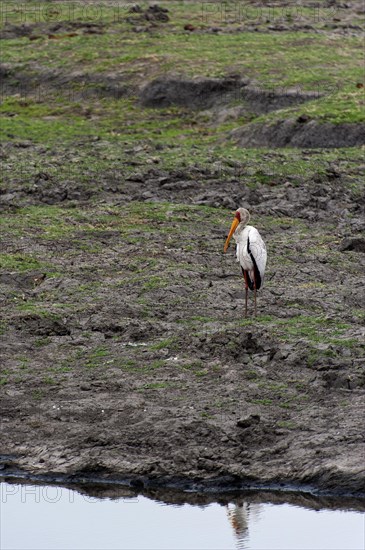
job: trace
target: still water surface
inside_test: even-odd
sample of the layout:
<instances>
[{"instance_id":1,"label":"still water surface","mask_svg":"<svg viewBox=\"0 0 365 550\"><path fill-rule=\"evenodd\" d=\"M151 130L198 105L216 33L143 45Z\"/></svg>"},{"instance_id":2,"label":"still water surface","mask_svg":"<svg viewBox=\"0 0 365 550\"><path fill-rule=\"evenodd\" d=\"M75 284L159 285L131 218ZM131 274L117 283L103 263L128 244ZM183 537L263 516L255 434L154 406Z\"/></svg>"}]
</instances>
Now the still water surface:
<instances>
[{"instance_id":1,"label":"still water surface","mask_svg":"<svg viewBox=\"0 0 365 550\"><path fill-rule=\"evenodd\" d=\"M1 482L0 519L1 523L0 550L102 550L178 550L215 550L245 549L253 550L365 550L364 514L353 511L323 510L317 511L286 504L250 503L242 501L238 504L221 505L217 503L200 506L187 504L179 505L168 505L139 496L134 498L100 499L80 494L67 488L50 486L14 485Z\"/></svg>"}]
</instances>

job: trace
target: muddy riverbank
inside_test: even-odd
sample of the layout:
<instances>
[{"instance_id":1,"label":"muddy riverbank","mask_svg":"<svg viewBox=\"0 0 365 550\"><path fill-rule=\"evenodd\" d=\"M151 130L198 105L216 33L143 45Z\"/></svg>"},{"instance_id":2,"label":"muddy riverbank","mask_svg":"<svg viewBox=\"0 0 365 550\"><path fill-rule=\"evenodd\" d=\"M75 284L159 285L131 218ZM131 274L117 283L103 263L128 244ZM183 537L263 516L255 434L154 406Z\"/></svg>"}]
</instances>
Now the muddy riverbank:
<instances>
[{"instance_id":1,"label":"muddy riverbank","mask_svg":"<svg viewBox=\"0 0 365 550\"><path fill-rule=\"evenodd\" d=\"M218 477L232 484L286 484L311 485L320 490L355 494L363 492L363 331L360 313L362 268L365 259L361 248L341 245L351 234L359 236L363 222L358 194L341 183L294 186L286 183L256 191L255 207L251 207L253 220L268 243L269 261L266 285L259 297L259 318L243 319L243 286L232 251L223 257L222 248L231 218L230 210L189 203L190 189L186 191L186 205L179 188L176 202L121 202L106 194L97 206L91 204L82 211L67 203L39 208L35 205L6 212L5 251L16 250L19 263L34 256L39 264L26 272L3 269L0 288L3 303L2 362L4 370L2 390L2 452L12 456L9 466L35 474L90 475L108 479L130 476L136 480L182 479L207 484ZM166 191L165 182L158 188L172 200L174 186ZM136 194L145 184L133 182ZM252 204L252 190L247 189L247 200ZM197 197L200 184L192 182ZM325 188L326 201L320 200Z\"/></svg>"},{"instance_id":2,"label":"muddy riverbank","mask_svg":"<svg viewBox=\"0 0 365 550\"><path fill-rule=\"evenodd\" d=\"M56 479L126 480L140 486L178 484L180 488L237 487L298 488L345 495L363 495L364 489L364 265L365 235L363 185L362 46L357 29L364 10L358 1L323 9L314 19L311 2L303 3L302 14L276 9L252 22L213 11L203 15L196 3L169 3L167 8L136 7L118 16L106 2L98 21L87 21L81 4L71 16L63 3L52 3L51 20L20 22L16 10L2 26L0 36L5 55L0 70L3 81L0 202L1 220L0 282L1 449L4 476L19 472ZM233 209L247 207L269 250L265 283L258 297L258 317L243 318L244 287L232 246L224 256L223 245L232 220Z\"/></svg>"}]
</instances>

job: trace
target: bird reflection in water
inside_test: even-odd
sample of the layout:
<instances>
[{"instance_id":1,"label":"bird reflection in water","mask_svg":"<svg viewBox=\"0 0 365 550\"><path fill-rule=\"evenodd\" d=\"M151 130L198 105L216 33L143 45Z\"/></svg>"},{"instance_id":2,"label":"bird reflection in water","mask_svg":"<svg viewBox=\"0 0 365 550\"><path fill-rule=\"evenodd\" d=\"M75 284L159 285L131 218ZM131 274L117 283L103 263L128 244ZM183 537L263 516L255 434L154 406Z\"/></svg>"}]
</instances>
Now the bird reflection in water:
<instances>
[{"instance_id":1,"label":"bird reflection in water","mask_svg":"<svg viewBox=\"0 0 365 550\"><path fill-rule=\"evenodd\" d=\"M237 550L243 550L247 547L246 543L248 543L249 537L249 526L250 522L257 520L260 514L261 505L252 503L242 502L238 504L230 503L226 506L227 510L227 515L234 532L237 544Z\"/></svg>"}]
</instances>

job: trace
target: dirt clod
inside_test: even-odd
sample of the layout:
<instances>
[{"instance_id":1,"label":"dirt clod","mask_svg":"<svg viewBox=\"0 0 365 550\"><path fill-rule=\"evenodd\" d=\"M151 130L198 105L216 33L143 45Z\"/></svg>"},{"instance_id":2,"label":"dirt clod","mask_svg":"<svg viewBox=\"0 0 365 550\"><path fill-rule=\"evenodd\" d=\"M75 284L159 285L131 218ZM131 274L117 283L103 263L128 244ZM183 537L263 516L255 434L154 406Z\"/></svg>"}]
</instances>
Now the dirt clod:
<instances>
[{"instance_id":1,"label":"dirt clod","mask_svg":"<svg viewBox=\"0 0 365 550\"><path fill-rule=\"evenodd\" d=\"M360 237L348 237L343 240L340 245L340 250L343 251L352 251L365 253L365 239Z\"/></svg>"}]
</instances>

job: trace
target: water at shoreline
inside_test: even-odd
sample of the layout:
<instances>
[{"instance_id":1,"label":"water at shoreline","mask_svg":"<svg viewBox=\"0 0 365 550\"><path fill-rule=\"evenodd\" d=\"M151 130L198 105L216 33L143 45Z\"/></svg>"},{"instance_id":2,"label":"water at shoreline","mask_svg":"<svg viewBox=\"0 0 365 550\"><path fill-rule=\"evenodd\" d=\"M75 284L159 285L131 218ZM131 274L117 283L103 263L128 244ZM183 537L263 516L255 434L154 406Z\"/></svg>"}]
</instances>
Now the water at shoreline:
<instances>
[{"instance_id":1,"label":"water at shoreline","mask_svg":"<svg viewBox=\"0 0 365 550\"><path fill-rule=\"evenodd\" d=\"M5 550L59 550L64 548L95 550L99 549L160 550L194 549L199 550L229 549L254 550L364 550L364 515L357 511L345 510L312 510L289 504L275 504L264 502L249 502L237 499L227 504L212 503L205 505L177 504L166 504L149 499L143 496L123 498L97 498L81 494L65 487L1 483L1 532L0 547Z\"/></svg>"}]
</instances>

